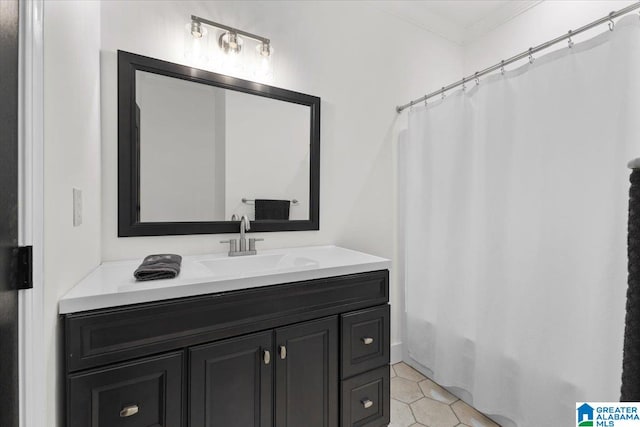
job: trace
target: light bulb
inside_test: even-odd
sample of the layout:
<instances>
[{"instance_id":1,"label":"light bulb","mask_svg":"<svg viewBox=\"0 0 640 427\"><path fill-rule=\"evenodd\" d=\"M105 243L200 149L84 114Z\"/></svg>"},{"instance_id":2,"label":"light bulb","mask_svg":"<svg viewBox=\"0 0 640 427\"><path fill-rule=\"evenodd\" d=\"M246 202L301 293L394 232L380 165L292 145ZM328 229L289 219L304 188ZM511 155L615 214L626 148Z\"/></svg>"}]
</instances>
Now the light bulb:
<instances>
[{"instance_id":1,"label":"light bulb","mask_svg":"<svg viewBox=\"0 0 640 427\"><path fill-rule=\"evenodd\" d=\"M241 53L245 41L234 32L227 31L220 36L219 41L219 45L224 52L228 54L233 54L237 55Z\"/></svg>"},{"instance_id":2,"label":"light bulb","mask_svg":"<svg viewBox=\"0 0 640 427\"><path fill-rule=\"evenodd\" d=\"M265 42L261 42L256 46L256 50L259 56L266 57L270 57L272 53L272 49L270 45L270 43Z\"/></svg>"},{"instance_id":3,"label":"light bulb","mask_svg":"<svg viewBox=\"0 0 640 427\"><path fill-rule=\"evenodd\" d=\"M198 64L204 64L208 61L209 49L209 45L208 30L199 23L194 21L185 25L184 40L184 54L186 59Z\"/></svg>"},{"instance_id":4,"label":"light bulb","mask_svg":"<svg viewBox=\"0 0 640 427\"><path fill-rule=\"evenodd\" d=\"M192 36L196 38L200 38L203 36L201 23L196 21L192 21L191 26L191 32Z\"/></svg>"},{"instance_id":5,"label":"light bulb","mask_svg":"<svg viewBox=\"0 0 640 427\"><path fill-rule=\"evenodd\" d=\"M233 75L237 77L243 76L245 68L243 51L244 41L237 33L228 31L223 33L222 33L218 40L219 46L222 52L220 56L220 68L223 73Z\"/></svg>"},{"instance_id":6,"label":"light bulb","mask_svg":"<svg viewBox=\"0 0 640 427\"><path fill-rule=\"evenodd\" d=\"M273 72L272 59L274 50L269 43L261 42L256 47L256 61L254 73L256 78L263 80L270 79L273 77Z\"/></svg>"}]
</instances>

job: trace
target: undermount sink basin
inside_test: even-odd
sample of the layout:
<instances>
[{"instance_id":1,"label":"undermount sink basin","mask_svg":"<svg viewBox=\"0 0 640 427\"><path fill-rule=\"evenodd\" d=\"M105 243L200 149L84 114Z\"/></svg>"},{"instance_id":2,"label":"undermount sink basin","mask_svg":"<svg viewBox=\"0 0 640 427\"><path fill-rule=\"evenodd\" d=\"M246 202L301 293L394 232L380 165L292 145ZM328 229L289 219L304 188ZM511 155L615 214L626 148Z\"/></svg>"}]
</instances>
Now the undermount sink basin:
<instances>
[{"instance_id":1,"label":"undermount sink basin","mask_svg":"<svg viewBox=\"0 0 640 427\"><path fill-rule=\"evenodd\" d=\"M260 272L271 272L275 273L285 271L293 268L297 269L302 268L312 268L317 267L318 262L310 258L285 254L267 254L263 255L254 255L235 257L209 259L198 262L209 269L214 276L229 276L241 275Z\"/></svg>"}]
</instances>

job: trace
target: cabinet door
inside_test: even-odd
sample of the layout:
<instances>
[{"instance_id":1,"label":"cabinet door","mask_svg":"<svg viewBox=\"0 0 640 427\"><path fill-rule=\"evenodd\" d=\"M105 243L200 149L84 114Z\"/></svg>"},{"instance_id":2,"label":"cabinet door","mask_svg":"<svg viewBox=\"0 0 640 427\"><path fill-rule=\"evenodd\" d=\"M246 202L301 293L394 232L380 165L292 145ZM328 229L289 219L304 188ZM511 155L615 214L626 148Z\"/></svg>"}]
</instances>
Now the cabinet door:
<instances>
[{"instance_id":1,"label":"cabinet door","mask_svg":"<svg viewBox=\"0 0 640 427\"><path fill-rule=\"evenodd\" d=\"M276 333L276 427L336 427L338 423L338 318L336 316L277 329Z\"/></svg>"},{"instance_id":2,"label":"cabinet door","mask_svg":"<svg viewBox=\"0 0 640 427\"><path fill-rule=\"evenodd\" d=\"M166 355L144 359L69 376L69 395L67 405L67 426L72 427L178 427L182 425L182 378L183 360L182 353L173 353Z\"/></svg>"},{"instance_id":3,"label":"cabinet door","mask_svg":"<svg viewBox=\"0 0 640 427\"><path fill-rule=\"evenodd\" d=\"M272 392L273 376L272 331L230 339L189 349L190 364L189 425L193 427L270 427L272 423Z\"/></svg>"}]
</instances>

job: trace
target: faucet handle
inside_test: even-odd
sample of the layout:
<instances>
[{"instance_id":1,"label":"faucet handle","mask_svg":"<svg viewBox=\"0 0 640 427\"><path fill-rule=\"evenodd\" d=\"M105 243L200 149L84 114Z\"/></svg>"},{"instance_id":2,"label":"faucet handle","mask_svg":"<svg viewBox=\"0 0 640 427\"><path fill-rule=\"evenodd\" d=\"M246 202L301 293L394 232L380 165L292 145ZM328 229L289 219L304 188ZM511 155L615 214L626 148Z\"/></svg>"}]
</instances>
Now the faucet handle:
<instances>
[{"instance_id":1,"label":"faucet handle","mask_svg":"<svg viewBox=\"0 0 640 427\"><path fill-rule=\"evenodd\" d=\"M230 239L228 240L224 240L219 242L222 243L228 243L229 245L229 253L232 253L237 252L237 239Z\"/></svg>"},{"instance_id":2,"label":"faucet handle","mask_svg":"<svg viewBox=\"0 0 640 427\"><path fill-rule=\"evenodd\" d=\"M264 238L249 238L249 251L256 251L255 242L260 241L264 241Z\"/></svg>"}]
</instances>

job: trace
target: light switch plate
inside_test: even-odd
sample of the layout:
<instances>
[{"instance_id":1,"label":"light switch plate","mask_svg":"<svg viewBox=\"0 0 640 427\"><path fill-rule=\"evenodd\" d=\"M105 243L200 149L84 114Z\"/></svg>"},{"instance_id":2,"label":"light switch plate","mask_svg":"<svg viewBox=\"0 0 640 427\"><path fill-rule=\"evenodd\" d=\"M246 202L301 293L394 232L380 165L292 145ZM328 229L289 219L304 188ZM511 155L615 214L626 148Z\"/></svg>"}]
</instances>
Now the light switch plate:
<instances>
[{"instance_id":1,"label":"light switch plate","mask_svg":"<svg viewBox=\"0 0 640 427\"><path fill-rule=\"evenodd\" d=\"M79 189L73 188L73 226L76 227L82 225L82 191Z\"/></svg>"}]
</instances>

